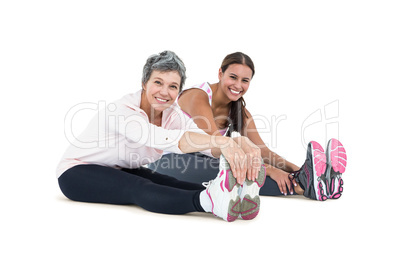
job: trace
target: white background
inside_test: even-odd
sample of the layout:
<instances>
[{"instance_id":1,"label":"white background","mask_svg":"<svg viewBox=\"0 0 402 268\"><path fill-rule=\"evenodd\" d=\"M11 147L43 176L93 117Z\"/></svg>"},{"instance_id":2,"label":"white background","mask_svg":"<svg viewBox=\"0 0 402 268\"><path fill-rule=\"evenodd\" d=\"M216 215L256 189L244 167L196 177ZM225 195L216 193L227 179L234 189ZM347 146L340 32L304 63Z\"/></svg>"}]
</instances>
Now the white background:
<instances>
[{"instance_id":1,"label":"white background","mask_svg":"<svg viewBox=\"0 0 402 268\"><path fill-rule=\"evenodd\" d=\"M0 5L0 30L1 146L0 223L1 267L128 267L173 265L179 267L253 266L274 267L336 267L343 265L398 267L401 236L400 200L400 98L398 94L402 87L402 9L397 1L199 1L79 1L2 1ZM316 140L324 146L329 137L338 137L348 152L348 167L344 176L345 190L341 200L318 202L296 197L263 197L260 215L255 220L227 223L210 215L195 213L183 216L170 216L149 213L135 206L114 206L70 202L60 193L55 176L55 168L68 143L64 135L64 119L71 106L85 102L112 101L140 88L141 71L147 57L167 49L176 52L187 65L187 86L204 81L216 82L219 66L225 55L240 50L254 59L256 73L245 99L249 110L256 116L264 116L273 122L277 118L287 117L262 135L268 146L299 166L304 162L306 141ZM84 127L91 114L87 111L76 115L73 126L77 131Z\"/></svg>"}]
</instances>

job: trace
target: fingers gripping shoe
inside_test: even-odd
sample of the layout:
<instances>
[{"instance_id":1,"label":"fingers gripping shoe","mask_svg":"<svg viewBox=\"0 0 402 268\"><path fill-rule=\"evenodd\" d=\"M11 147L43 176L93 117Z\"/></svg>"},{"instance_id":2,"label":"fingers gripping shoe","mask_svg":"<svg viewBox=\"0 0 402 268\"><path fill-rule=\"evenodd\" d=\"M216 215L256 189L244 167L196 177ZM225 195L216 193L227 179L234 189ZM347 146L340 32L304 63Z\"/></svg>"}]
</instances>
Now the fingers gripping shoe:
<instances>
[{"instance_id":1,"label":"fingers gripping shoe","mask_svg":"<svg viewBox=\"0 0 402 268\"><path fill-rule=\"evenodd\" d=\"M342 175L345 171L347 162L347 158L346 151L342 144L337 139L331 139L328 143L326 152L327 168L325 173L327 186L326 186L329 192L328 197L332 199L336 199L340 198L343 191L343 182Z\"/></svg>"},{"instance_id":2,"label":"fingers gripping shoe","mask_svg":"<svg viewBox=\"0 0 402 268\"><path fill-rule=\"evenodd\" d=\"M306 161L303 165L300 170L290 174L294 177L289 179L295 179L300 185L304 191L304 196L308 197L308 198L317 200L324 201L328 199L327 186L325 175L326 167L326 156L322 147L319 143L313 141L308 144Z\"/></svg>"},{"instance_id":3,"label":"fingers gripping shoe","mask_svg":"<svg viewBox=\"0 0 402 268\"><path fill-rule=\"evenodd\" d=\"M247 179L241 187L240 189L241 191L240 197L241 201L240 215L238 216L245 220L249 220L253 219L258 215L260 208L260 199L259 194L260 188L264 185L266 177L266 170L264 165L261 165L261 168L255 181Z\"/></svg>"},{"instance_id":4,"label":"fingers gripping shoe","mask_svg":"<svg viewBox=\"0 0 402 268\"><path fill-rule=\"evenodd\" d=\"M230 169L230 166L222 154L220 160L220 169L217 177L206 185L207 189L207 193L211 200L212 204L212 212L214 215L222 218L226 221L231 222L238 218L240 212L241 202L239 194L239 185L237 182Z\"/></svg>"}]
</instances>

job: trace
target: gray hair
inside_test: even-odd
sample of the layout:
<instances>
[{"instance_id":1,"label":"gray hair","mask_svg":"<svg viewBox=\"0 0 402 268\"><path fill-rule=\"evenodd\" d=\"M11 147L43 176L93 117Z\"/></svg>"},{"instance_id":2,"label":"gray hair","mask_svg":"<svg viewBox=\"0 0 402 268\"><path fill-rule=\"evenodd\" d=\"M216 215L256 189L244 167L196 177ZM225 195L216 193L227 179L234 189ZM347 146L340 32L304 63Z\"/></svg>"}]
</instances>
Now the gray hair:
<instances>
[{"instance_id":1,"label":"gray hair","mask_svg":"<svg viewBox=\"0 0 402 268\"><path fill-rule=\"evenodd\" d=\"M151 55L147 60L145 65L144 65L143 69L142 84L146 84L149 80L153 71L155 70L163 72L172 71L177 71L181 78L180 87L179 91L181 92L185 82L186 78L186 73L185 75L186 70L185 66L181 59L172 51L165 51L158 54Z\"/></svg>"}]
</instances>

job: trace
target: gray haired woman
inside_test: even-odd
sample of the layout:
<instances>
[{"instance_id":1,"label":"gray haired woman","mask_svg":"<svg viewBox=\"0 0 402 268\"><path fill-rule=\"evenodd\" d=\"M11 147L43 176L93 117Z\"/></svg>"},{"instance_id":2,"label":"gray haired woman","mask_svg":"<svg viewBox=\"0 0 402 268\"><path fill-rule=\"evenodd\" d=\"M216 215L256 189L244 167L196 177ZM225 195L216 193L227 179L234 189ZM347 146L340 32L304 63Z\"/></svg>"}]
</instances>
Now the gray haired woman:
<instances>
[{"instance_id":1,"label":"gray haired woman","mask_svg":"<svg viewBox=\"0 0 402 268\"><path fill-rule=\"evenodd\" d=\"M142 90L125 96L107 107L112 107L98 112L102 116L95 117L84 131L67 150L61 160L57 169L57 174L60 187L65 196L74 201L116 204L135 204L149 211L168 214L182 214L195 211L204 212L211 212L227 221L233 221L243 214L241 189L246 193L245 187L240 187L238 181L244 181L246 170L242 165L245 161L245 155L234 139L227 137L212 137L196 127L194 123L180 111L175 101L185 82L185 65L175 53L168 51L163 52L149 57L144 67L142 82ZM153 172L143 166L160 159L164 151L182 154L201 151L208 155L221 156L221 169L216 179L209 182L205 187L200 184L181 181L169 176ZM258 215L259 207L253 215L247 214L245 218L250 219ZM260 168L261 178L265 181L265 170ZM258 191L251 187L251 194L258 197Z\"/></svg>"}]
</instances>

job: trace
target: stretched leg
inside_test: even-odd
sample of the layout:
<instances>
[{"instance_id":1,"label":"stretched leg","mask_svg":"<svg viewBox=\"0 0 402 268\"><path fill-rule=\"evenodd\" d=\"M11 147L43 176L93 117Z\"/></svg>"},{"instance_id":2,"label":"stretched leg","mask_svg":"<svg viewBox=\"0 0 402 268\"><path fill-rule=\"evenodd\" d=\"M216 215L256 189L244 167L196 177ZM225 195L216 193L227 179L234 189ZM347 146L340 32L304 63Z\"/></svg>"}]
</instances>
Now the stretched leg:
<instances>
[{"instance_id":1,"label":"stretched leg","mask_svg":"<svg viewBox=\"0 0 402 268\"><path fill-rule=\"evenodd\" d=\"M180 180L200 184L214 179L219 171L219 159L213 158L197 153L193 153L189 154L169 154L165 155L158 161L149 165L149 169L150 169L156 172L174 177ZM267 175L265 183L261 189L259 194L263 196L277 196L282 195L276 182Z\"/></svg>"},{"instance_id":2,"label":"stretched leg","mask_svg":"<svg viewBox=\"0 0 402 268\"><path fill-rule=\"evenodd\" d=\"M204 211L200 204L199 197L201 190L188 190L175 188L168 186L155 183L149 179L133 174L112 168L96 165L81 165L70 168L59 177L59 184L61 189L65 196L74 201L115 204L135 204L149 211L153 212L169 214L183 214L196 211ZM158 177L157 172L154 177Z\"/></svg>"},{"instance_id":3,"label":"stretched leg","mask_svg":"<svg viewBox=\"0 0 402 268\"><path fill-rule=\"evenodd\" d=\"M278 185L271 177L267 176L265 182L265 183L261 189L260 190L260 195L263 196L278 196L283 195L279 189Z\"/></svg>"},{"instance_id":4,"label":"stretched leg","mask_svg":"<svg viewBox=\"0 0 402 268\"><path fill-rule=\"evenodd\" d=\"M173 153L164 155L160 160L155 162L148 165L149 169L150 169L161 174L164 174L176 178L181 181L185 181L200 184L215 179L216 175L219 171L219 159L209 157L199 153L181 154L176 154Z\"/></svg>"},{"instance_id":5,"label":"stretched leg","mask_svg":"<svg viewBox=\"0 0 402 268\"><path fill-rule=\"evenodd\" d=\"M203 190L206 188L199 183L198 183L183 181L167 175L158 173L147 168L141 167L137 169L121 169L125 172L142 177L148 179L157 184L168 186L180 189L187 190Z\"/></svg>"}]
</instances>

